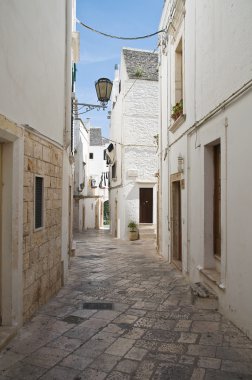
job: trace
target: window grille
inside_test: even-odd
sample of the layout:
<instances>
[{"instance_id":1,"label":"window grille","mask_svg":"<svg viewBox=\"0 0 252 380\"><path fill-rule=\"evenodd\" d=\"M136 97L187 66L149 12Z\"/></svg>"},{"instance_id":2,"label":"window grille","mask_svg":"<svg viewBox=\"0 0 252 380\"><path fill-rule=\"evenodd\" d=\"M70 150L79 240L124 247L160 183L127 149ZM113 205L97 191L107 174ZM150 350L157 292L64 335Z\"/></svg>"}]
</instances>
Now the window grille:
<instances>
[{"instance_id":1,"label":"window grille","mask_svg":"<svg viewBox=\"0 0 252 380\"><path fill-rule=\"evenodd\" d=\"M43 181L44 181L43 177L40 177L36 176L35 179L35 229L37 229L43 227Z\"/></svg>"}]
</instances>

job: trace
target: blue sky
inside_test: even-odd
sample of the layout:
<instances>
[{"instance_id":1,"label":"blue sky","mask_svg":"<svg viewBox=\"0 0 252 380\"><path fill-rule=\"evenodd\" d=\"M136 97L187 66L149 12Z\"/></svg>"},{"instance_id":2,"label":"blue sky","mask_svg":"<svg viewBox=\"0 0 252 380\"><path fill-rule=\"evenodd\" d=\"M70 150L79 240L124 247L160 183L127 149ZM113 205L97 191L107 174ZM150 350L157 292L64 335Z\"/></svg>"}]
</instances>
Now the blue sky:
<instances>
[{"instance_id":1,"label":"blue sky","mask_svg":"<svg viewBox=\"0 0 252 380\"><path fill-rule=\"evenodd\" d=\"M76 0L77 4L77 19L90 26L96 29L109 34L130 37L146 35L158 31L164 0L108 0L104 1L100 0ZM80 31L80 61L77 66L77 78L76 91L79 102L98 104L94 84L96 80L102 77L106 77L113 80L114 76L114 65L120 63L121 48L126 47L154 50L157 46L157 36L143 40L133 41L126 41L107 38L90 31L77 24L77 30ZM80 116L84 119L90 117L92 126L97 127L102 127L104 137L108 137L109 125L109 121L107 118L107 111L111 107L109 102L109 108L104 111L91 111Z\"/></svg>"}]
</instances>

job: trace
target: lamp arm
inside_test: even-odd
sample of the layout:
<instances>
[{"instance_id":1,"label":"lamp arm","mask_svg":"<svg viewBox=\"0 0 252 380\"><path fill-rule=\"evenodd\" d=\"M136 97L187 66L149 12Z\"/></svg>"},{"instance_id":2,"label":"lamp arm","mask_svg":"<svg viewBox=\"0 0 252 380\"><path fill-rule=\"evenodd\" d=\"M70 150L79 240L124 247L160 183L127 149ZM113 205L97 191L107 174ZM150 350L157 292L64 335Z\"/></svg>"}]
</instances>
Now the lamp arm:
<instances>
[{"instance_id":1,"label":"lamp arm","mask_svg":"<svg viewBox=\"0 0 252 380\"><path fill-rule=\"evenodd\" d=\"M101 109L105 110L107 107L106 103L102 103L101 105L97 105L82 103L74 103L73 107L75 108L75 106L83 106L84 109L80 110L83 111L80 113L86 113L92 110L96 109L100 110ZM74 113L78 113L78 110L76 109L74 109L74 112Z\"/></svg>"}]
</instances>

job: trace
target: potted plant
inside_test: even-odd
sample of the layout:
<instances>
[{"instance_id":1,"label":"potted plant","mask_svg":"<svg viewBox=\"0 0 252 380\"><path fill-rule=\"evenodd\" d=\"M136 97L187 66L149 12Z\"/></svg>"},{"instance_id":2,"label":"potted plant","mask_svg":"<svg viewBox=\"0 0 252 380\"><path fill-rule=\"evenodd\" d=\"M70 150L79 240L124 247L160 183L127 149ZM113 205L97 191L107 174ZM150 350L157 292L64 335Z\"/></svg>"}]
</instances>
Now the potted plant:
<instances>
[{"instance_id":1,"label":"potted plant","mask_svg":"<svg viewBox=\"0 0 252 380\"><path fill-rule=\"evenodd\" d=\"M171 117L175 122L183 113L183 101L181 98L180 102L177 102L172 108L172 112Z\"/></svg>"},{"instance_id":2,"label":"potted plant","mask_svg":"<svg viewBox=\"0 0 252 380\"><path fill-rule=\"evenodd\" d=\"M129 230L128 235L130 241L137 240L138 238L138 230L137 225L134 221L130 221L128 225Z\"/></svg>"}]
</instances>

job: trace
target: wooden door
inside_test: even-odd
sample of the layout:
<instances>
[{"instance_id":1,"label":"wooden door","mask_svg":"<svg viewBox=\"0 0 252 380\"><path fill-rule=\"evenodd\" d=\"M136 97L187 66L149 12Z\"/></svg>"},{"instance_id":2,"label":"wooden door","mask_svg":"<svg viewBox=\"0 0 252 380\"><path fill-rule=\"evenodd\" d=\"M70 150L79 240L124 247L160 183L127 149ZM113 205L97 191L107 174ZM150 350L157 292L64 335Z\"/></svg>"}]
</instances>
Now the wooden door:
<instances>
[{"instance_id":1,"label":"wooden door","mask_svg":"<svg viewBox=\"0 0 252 380\"><path fill-rule=\"evenodd\" d=\"M182 259L182 235L181 212L181 188L180 181L174 181L173 183L172 181L171 198L171 242L172 260L179 261L183 260Z\"/></svg>"},{"instance_id":2,"label":"wooden door","mask_svg":"<svg viewBox=\"0 0 252 380\"><path fill-rule=\"evenodd\" d=\"M153 189L151 188L140 188L140 219L140 223L153 223Z\"/></svg>"},{"instance_id":3,"label":"wooden door","mask_svg":"<svg viewBox=\"0 0 252 380\"><path fill-rule=\"evenodd\" d=\"M213 230L213 238L214 254L219 257L221 256L221 147L219 143L218 145L214 146L214 214L213 223L214 221Z\"/></svg>"}]
</instances>

